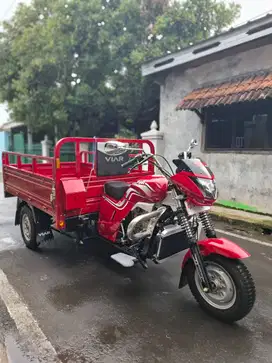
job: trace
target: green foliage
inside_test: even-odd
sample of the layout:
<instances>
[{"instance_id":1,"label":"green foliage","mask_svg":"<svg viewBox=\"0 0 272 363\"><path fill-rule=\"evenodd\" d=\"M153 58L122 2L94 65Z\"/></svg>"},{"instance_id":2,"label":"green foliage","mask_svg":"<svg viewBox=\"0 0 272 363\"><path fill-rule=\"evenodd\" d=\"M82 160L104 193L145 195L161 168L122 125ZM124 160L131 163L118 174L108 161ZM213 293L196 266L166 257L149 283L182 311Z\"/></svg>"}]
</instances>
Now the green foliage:
<instances>
[{"instance_id":1,"label":"green foliage","mask_svg":"<svg viewBox=\"0 0 272 363\"><path fill-rule=\"evenodd\" d=\"M137 135L132 131L128 128L126 128L123 126L122 125L118 134L114 135L115 138L119 138L123 139L121 138L132 139L136 139L137 137Z\"/></svg>"},{"instance_id":2,"label":"green foliage","mask_svg":"<svg viewBox=\"0 0 272 363\"><path fill-rule=\"evenodd\" d=\"M56 124L61 135L66 135L71 125L79 124L79 134L97 135L102 128L118 120L124 129L130 128L147 113L153 111L158 98L158 88L151 81L141 78L140 67L144 60L172 52L220 32L232 23L239 13L239 6L232 3L227 6L224 1L208 0L192 0L171 2L163 0L34 0L30 5L20 5L11 21L3 24L3 31L0 35L0 101L7 101L14 119L24 122L35 130L52 129Z\"/></svg>"}]
</instances>

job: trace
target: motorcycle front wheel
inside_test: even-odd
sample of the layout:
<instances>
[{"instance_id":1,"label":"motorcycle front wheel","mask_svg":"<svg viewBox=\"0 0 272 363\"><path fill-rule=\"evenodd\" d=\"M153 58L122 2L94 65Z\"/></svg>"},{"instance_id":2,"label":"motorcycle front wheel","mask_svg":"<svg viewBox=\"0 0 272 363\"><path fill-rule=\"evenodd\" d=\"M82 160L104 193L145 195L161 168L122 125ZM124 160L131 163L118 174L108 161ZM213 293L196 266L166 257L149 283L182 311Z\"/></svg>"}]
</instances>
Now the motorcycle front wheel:
<instances>
[{"instance_id":1,"label":"motorcycle front wheel","mask_svg":"<svg viewBox=\"0 0 272 363\"><path fill-rule=\"evenodd\" d=\"M254 282L250 273L244 263L239 260L231 260L221 256L215 255L204 257L204 261L213 289L210 293L204 293L199 276L192 262L188 267L187 274L188 283L191 291L196 300L203 309L208 313L218 319L225 322L230 323L240 320L246 316L252 309L255 301L256 295Z\"/></svg>"}]
</instances>

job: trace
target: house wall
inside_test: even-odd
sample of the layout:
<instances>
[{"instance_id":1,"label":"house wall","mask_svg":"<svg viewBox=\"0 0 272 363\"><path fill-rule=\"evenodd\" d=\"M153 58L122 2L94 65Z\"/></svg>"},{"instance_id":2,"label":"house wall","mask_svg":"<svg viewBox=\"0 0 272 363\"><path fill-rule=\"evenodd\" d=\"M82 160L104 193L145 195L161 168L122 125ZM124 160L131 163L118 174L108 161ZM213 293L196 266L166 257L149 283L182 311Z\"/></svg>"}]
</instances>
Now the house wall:
<instances>
[{"instance_id":1,"label":"house wall","mask_svg":"<svg viewBox=\"0 0 272 363\"><path fill-rule=\"evenodd\" d=\"M253 71L264 69L272 68L272 46L268 45L204 64L198 67L185 70L180 68L173 69L166 77L164 83L161 87L160 130L164 132L165 142L165 156L171 160L181 151L186 149L191 139L196 138L201 141L203 134L203 128L197 115L191 111L176 111L175 109L179 101L194 89L206 83L217 81L222 81L227 78ZM200 146L195 152L207 162L215 173L220 194L220 199L233 199L272 212L272 153L245 153L222 152L218 153L210 152L204 152ZM204 145L200 141L199 144Z\"/></svg>"}]
</instances>

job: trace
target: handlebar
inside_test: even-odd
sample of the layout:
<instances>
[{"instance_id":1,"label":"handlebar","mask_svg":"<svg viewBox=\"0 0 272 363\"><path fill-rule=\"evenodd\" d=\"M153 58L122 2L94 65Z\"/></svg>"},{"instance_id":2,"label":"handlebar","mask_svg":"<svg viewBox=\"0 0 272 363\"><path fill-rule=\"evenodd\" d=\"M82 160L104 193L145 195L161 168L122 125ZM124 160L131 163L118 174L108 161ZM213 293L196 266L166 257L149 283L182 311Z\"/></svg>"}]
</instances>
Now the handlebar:
<instances>
[{"instance_id":1,"label":"handlebar","mask_svg":"<svg viewBox=\"0 0 272 363\"><path fill-rule=\"evenodd\" d=\"M149 160L151 158L153 158L153 162L152 164L158 168L161 172L169 178L171 177L171 173L170 175L162 166L158 161L155 154L149 154L143 153L145 154L139 154L134 157L134 158L129 160L121 165L123 168L131 166L130 171L128 172L130 172L135 168L143 164ZM167 161L166 159L165 159L169 166L172 173L173 173L173 171L170 165Z\"/></svg>"},{"instance_id":2,"label":"handlebar","mask_svg":"<svg viewBox=\"0 0 272 363\"><path fill-rule=\"evenodd\" d=\"M122 164L121 165L122 168L128 167L132 165L136 162L137 158L136 156L135 158L131 159L126 162Z\"/></svg>"},{"instance_id":3,"label":"handlebar","mask_svg":"<svg viewBox=\"0 0 272 363\"><path fill-rule=\"evenodd\" d=\"M126 168L124 167L132 166L132 168L134 168L143 163L147 161L152 155L143 155L141 154L136 156L132 159L120 165L122 166L120 167Z\"/></svg>"}]
</instances>

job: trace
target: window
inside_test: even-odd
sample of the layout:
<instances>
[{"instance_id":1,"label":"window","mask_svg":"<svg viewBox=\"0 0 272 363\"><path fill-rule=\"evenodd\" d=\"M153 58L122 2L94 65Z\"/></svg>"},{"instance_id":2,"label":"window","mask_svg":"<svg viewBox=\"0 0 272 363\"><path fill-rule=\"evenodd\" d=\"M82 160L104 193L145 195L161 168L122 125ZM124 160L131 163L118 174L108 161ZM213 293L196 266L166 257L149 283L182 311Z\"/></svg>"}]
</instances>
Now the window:
<instances>
[{"instance_id":1,"label":"window","mask_svg":"<svg viewBox=\"0 0 272 363\"><path fill-rule=\"evenodd\" d=\"M272 101L257 101L252 103L243 103L229 106L217 107L207 110L205 115L206 125L205 146L206 150L272 150Z\"/></svg>"}]
</instances>

